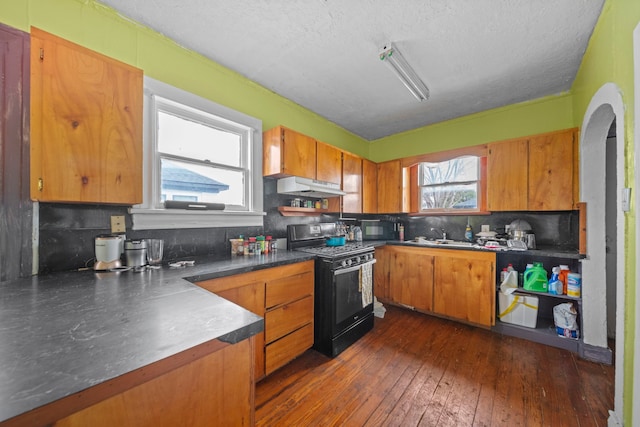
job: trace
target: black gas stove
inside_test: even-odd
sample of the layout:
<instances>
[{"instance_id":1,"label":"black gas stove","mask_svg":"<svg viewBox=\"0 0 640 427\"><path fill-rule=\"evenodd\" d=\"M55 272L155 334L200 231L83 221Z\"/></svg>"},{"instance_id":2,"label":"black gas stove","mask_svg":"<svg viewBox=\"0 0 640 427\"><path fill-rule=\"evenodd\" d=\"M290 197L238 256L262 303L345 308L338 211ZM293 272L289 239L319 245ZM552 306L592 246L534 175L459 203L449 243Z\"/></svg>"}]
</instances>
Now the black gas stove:
<instances>
[{"instance_id":1,"label":"black gas stove","mask_svg":"<svg viewBox=\"0 0 640 427\"><path fill-rule=\"evenodd\" d=\"M307 252L316 255L315 274L314 349L333 357L337 355L373 328L373 266L376 262L373 247L354 242L339 246L327 246L325 239L336 236L336 223L288 225L288 249Z\"/></svg>"}]
</instances>

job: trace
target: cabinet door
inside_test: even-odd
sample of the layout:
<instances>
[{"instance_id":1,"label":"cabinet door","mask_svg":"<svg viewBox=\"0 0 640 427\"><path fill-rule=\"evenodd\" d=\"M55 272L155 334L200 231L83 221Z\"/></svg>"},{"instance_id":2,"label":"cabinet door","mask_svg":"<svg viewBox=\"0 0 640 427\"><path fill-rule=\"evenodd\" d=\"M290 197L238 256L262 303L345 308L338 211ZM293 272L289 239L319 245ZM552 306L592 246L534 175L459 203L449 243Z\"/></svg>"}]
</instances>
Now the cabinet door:
<instances>
[{"instance_id":1,"label":"cabinet door","mask_svg":"<svg viewBox=\"0 0 640 427\"><path fill-rule=\"evenodd\" d=\"M343 153L342 168L343 191L347 193L343 198L343 212L350 213L362 213L362 160L360 157L347 153Z\"/></svg>"},{"instance_id":2,"label":"cabinet door","mask_svg":"<svg viewBox=\"0 0 640 427\"><path fill-rule=\"evenodd\" d=\"M266 346L266 374L268 375L289 362L304 352L312 346L314 341L314 336L313 323L309 323L301 328Z\"/></svg>"},{"instance_id":3,"label":"cabinet door","mask_svg":"<svg viewBox=\"0 0 640 427\"><path fill-rule=\"evenodd\" d=\"M505 211L528 210L528 141L524 139L520 140L488 144L488 166L487 185L488 207L489 211Z\"/></svg>"},{"instance_id":4,"label":"cabinet door","mask_svg":"<svg viewBox=\"0 0 640 427\"><path fill-rule=\"evenodd\" d=\"M396 303L422 311L431 311L433 307L433 265L434 257L427 254L424 249L416 248L407 248L395 247L393 251L393 255L390 260L390 290L391 300Z\"/></svg>"},{"instance_id":5,"label":"cabinet door","mask_svg":"<svg viewBox=\"0 0 640 427\"><path fill-rule=\"evenodd\" d=\"M573 196L574 165L573 158L574 145L573 147L574 130L568 130L534 137L529 140L529 158L528 162L529 176L528 180L529 192L528 209L534 211L565 210L572 210L574 205Z\"/></svg>"},{"instance_id":6,"label":"cabinet door","mask_svg":"<svg viewBox=\"0 0 640 427\"><path fill-rule=\"evenodd\" d=\"M379 300L388 301L390 300L389 281L389 271L391 254L391 250L387 247L380 247L375 249L375 255L376 263L374 269L374 294Z\"/></svg>"},{"instance_id":7,"label":"cabinet door","mask_svg":"<svg viewBox=\"0 0 640 427\"><path fill-rule=\"evenodd\" d=\"M283 149L283 173L287 175L304 177L314 179L316 178L316 143L314 139L310 137L288 129L284 128Z\"/></svg>"},{"instance_id":8,"label":"cabinet door","mask_svg":"<svg viewBox=\"0 0 640 427\"><path fill-rule=\"evenodd\" d=\"M377 181L378 213L399 213L403 211L403 182L402 169L400 160L394 160L377 164Z\"/></svg>"},{"instance_id":9,"label":"cabinet door","mask_svg":"<svg viewBox=\"0 0 640 427\"><path fill-rule=\"evenodd\" d=\"M336 147L320 142L316 142L316 174L315 178L322 181L331 182L342 186L342 151Z\"/></svg>"},{"instance_id":10,"label":"cabinet door","mask_svg":"<svg viewBox=\"0 0 640 427\"><path fill-rule=\"evenodd\" d=\"M313 295L311 295L296 301L281 305L269 310L265 314L265 342L270 343L291 333L305 325L313 323L314 315L314 302Z\"/></svg>"},{"instance_id":11,"label":"cabinet door","mask_svg":"<svg viewBox=\"0 0 640 427\"><path fill-rule=\"evenodd\" d=\"M265 286L262 281L257 283L251 283L243 285L239 282L237 287L216 292L220 296L264 318L265 314L264 300L265 302ZM255 367L255 378L260 379L265 376L265 354L264 350L265 334L262 332L255 336L255 357L254 361ZM208 286L199 285L206 289Z\"/></svg>"},{"instance_id":12,"label":"cabinet door","mask_svg":"<svg viewBox=\"0 0 640 427\"><path fill-rule=\"evenodd\" d=\"M378 205L377 186L377 164L363 158L362 163L362 213L378 213L377 203Z\"/></svg>"},{"instance_id":13,"label":"cabinet door","mask_svg":"<svg viewBox=\"0 0 640 427\"><path fill-rule=\"evenodd\" d=\"M39 30L32 28L31 66L31 196L33 200L59 202L106 203L131 205L142 202L142 120L143 74L140 70Z\"/></svg>"},{"instance_id":14,"label":"cabinet door","mask_svg":"<svg viewBox=\"0 0 640 427\"><path fill-rule=\"evenodd\" d=\"M450 250L451 255L439 255L434 258L434 295L433 308L435 313L476 324L491 327L495 322L495 281L494 277L495 263L495 254L490 253Z\"/></svg>"}]
</instances>

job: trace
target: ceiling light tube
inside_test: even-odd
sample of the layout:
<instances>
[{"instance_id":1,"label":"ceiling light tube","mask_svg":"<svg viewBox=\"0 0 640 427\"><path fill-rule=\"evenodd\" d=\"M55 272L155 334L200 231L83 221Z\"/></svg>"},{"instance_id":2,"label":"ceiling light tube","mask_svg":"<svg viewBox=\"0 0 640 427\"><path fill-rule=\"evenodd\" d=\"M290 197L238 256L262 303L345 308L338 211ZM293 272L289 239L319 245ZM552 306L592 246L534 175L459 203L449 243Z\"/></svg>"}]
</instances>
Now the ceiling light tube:
<instances>
[{"instance_id":1,"label":"ceiling light tube","mask_svg":"<svg viewBox=\"0 0 640 427\"><path fill-rule=\"evenodd\" d=\"M429 89L393 44L389 42L381 51L379 57L396 75L407 88L419 101L423 101L429 98Z\"/></svg>"}]
</instances>

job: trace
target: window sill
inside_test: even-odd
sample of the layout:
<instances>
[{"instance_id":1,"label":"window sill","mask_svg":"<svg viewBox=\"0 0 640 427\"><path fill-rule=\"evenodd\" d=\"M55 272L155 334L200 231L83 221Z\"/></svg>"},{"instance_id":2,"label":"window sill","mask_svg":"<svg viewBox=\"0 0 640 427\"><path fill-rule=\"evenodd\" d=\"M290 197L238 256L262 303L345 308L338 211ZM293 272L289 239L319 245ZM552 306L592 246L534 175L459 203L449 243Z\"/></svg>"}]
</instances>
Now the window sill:
<instances>
[{"instance_id":1,"label":"window sill","mask_svg":"<svg viewBox=\"0 0 640 427\"><path fill-rule=\"evenodd\" d=\"M266 214L265 212L229 211L198 211L174 209L169 210L161 209L129 208L129 212L132 216L133 225L132 230L166 229L206 228L227 227L234 227L263 226L263 219Z\"/></svg>"}]
</instances>

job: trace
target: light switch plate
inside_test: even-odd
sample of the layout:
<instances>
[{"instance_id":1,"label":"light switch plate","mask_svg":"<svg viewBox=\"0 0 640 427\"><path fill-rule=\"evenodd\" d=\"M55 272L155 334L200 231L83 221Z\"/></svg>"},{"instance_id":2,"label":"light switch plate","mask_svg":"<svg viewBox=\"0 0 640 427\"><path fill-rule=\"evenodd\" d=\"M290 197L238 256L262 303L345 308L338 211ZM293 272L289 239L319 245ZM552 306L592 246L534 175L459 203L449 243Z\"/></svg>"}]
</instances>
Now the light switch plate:
<instances>
[{"instance_id":1,"label":"light switch plate","mask_svg":"<svg viewBox=\"0 0 640 427\"><path fill-rule=\"evenodd\" d=\"M481 225L481 232L489 232L490 230L490 225Z\"/></svg>"},{"instance_id":2,"label":"light switch plate","mask_svg":"<svg viewBox=\"0 0 640 427\"><path fill-rule=\"evenodd\" d=\"M125 218L124 216L111 216L111 232L114 233L126 233Z\"/></svg>"},{"instance_id":3,"label":"light switch plate","mask_svg":"<svg viewBox=\"0 0 640 427\"><path fill-rule=\"evenodd\" d=\"M630 210L631 196L631 188L624 188L622 189L621 198L621 207L623 212L629 212Z\"/></svg>"}]
</instances>

